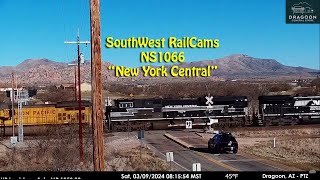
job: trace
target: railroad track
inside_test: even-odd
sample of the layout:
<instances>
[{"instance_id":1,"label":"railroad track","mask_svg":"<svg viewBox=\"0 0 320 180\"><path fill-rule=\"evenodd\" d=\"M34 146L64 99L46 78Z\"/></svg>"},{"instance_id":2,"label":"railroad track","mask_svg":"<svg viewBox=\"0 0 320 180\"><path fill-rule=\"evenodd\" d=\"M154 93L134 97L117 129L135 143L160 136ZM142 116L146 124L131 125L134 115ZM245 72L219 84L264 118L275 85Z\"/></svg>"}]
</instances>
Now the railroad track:
<instances>
[{"instance_id":1,"label":"railroad track","mask_svg":"<svg viewBox=\"0 0 320 180\"><path fill-rule=\"evenodd\" d=\"M225 130L230 129L232 129L234 131L241 131L248 130L253 131L270 130L274 130L291 129L296 129L313 128L320 128L320 124L309 124L305 125L291 125L275 126L267 126L255 127L257 126L249 127L239 127L229 128L225 128Z\"/></svg>"},{"instance_id":2,"label":"railroad track","mask_svg":"<svg viewBox=\"0 0 320 180\"><path fill-rule=\"evenodd\" d=\"M320 128L320 124L299 124L295 125L286 125L266 126L255 126L235 127L227 127L229 126L221 127L213 127L213 129L219 131L223 130L226 131L230 130L235 131L243 131L248 130L252 131L271 130L291 129L295 129L312 128ZM160 122L158 123L153 123L153 125L151 129L147 128L133 129L135 128L130 127L129 131L146 130L168 130L185 129L185 126L169 127L167 122ZM123 132L128 131L128 126L126 125L122 125L121 128L117 128L112 131L105 130L108 132ZM203 126L196 126L193 128L197 129L206 128Z\"/></svg>"}]
</instances>

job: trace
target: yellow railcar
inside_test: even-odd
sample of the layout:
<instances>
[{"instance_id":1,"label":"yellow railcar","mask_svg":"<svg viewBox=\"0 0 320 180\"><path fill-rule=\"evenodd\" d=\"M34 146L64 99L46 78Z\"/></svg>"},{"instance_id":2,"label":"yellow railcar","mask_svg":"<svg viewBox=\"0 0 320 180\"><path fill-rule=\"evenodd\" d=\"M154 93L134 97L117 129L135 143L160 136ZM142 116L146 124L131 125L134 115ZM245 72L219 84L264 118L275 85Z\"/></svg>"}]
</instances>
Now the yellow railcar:
<instances>
[{"instance_id":1,"label":"yellow railcar","mask_svg":"<svg viewBox=\"0 0 320 180\"><path fill-rule=\"evenodd\" d=\"M78 117L79 111L79 107L77 102L60 102L62 103L53 104L31 105L23 106L22 111L23 126L33 125L31 126L38 125L46 125L71 124L79 122ZM91 122L91 106L89 102L84 101L82 104L82 122L85 124ZM12 126L12 121L10 117L10 108L7 108L0 111L0 118L5 121L0 123L0 126ZM15 125L19 125L19 114L18 109L15 105L14 121Z\"/></svg>"}]
</instances>

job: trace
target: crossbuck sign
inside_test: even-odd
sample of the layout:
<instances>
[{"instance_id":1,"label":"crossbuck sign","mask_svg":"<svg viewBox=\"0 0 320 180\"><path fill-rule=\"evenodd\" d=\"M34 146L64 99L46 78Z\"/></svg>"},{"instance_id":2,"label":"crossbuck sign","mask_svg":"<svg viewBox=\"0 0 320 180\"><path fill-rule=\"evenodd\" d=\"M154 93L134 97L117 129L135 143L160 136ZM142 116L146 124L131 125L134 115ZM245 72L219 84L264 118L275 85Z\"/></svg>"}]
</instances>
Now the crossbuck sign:
<instances>
[{"instance_id":1,"label":"crossbuck sign","mask_svg":"<svg viewBox=\"0 0 320 180\"><path fill-rule=\"evenodd\" d=\"M210 96L207 96L205 97L207 101L206 104L209 106L211 106L213 103L212 99L214 98L212 96L208 97Z\"/></svg>"}]
</instances>

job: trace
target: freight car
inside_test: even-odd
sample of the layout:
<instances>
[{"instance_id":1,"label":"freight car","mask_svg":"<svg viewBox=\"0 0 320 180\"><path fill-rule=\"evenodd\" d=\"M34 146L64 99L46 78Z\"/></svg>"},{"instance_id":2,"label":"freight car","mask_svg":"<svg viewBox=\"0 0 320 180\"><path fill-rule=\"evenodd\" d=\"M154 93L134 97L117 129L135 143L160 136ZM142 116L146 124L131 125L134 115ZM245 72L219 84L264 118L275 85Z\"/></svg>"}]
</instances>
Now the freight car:
<instances>
[{"instance_id":1,"label":"freight car","mask_svg":"<svg viewBox=\"0 0 320 180\"><path fill-rule=\"evenodd\" d=\"M50 125L69 124L78 123L78 117L79 113L78 102L73 101L71 102L60 102L52 104L30 105L23 106L22 114L23 124L25 126ZM0 111L0 118L2 122L0 123L0 127L4 128L5 127L12 126L11 116L14 115L14 124L17 125L19 124L18 109L16 104L14 107L14 113L12 114L11 106L9 105ZM88 101L82 101L82 123L89 123L91 119L91 103Z\"/></svg>"},{"instance_id":2,"label":"freight car","mask_svg":"<svg viewBox=\"0 0 320 180\"><path fill-rule=\"evenodd\" d=\"M316 120L320 119L320 96L305 96L307 97L295 96L295 97L287 95L280 95L276 96L259 96L259 106L258 125L278 125L293 124L291 125L307 123L306 124L312 123L317 121Z\"/></svg>"},{"instance_id":3,"label":"freight car","mask_svg":"<svg viewBox=\"0 0 320 180\"><path fill-rule=\"evenodd\" d=\"M164 122L167 122L167 127L184 126L184 121L189 120L195 122L195 125L213 125L222 127L243 126L251 124L248 114L248 105L246 96L236 96L232 97L211 97L191 99L120 99L114 100L114 106L107 106L106 109L105 114L111 130L126 130L127 128L140 129L138 128L147 129L156 129L156 126Z\"/></svg>"}]
</instances>

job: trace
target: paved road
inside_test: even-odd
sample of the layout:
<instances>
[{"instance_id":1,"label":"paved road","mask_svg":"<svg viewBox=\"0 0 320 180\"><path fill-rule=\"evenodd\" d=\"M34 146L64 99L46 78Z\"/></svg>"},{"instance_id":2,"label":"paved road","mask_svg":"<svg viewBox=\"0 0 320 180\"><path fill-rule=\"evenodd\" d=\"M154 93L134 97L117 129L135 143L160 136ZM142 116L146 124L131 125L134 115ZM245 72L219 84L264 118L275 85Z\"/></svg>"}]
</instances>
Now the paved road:
<instances>
[{"instance_id":1,"label":"paved road","mask_svg":"<svg viewBox=\"0 0 320 180\"><path fill-rule=\"evenodd\" d=\"M159 131L147 131L145 134L145 143L149 144L160 156L165 157L166 152L173 152L175 162L171 164L176 170L191 171L192 169L192 163L201 163L201 170L204 171L282 171L283 169L266 164L259 159L250 159L245 157L240 154L242 153L234 154L215 154L209 153L206 146L207 142L203 140L194 133L190 132L181 132ZM180 139L196 145L194 150L187 149L173 141L163 135L167 132L174 135Z\"/></svg>"}]
</instances>

